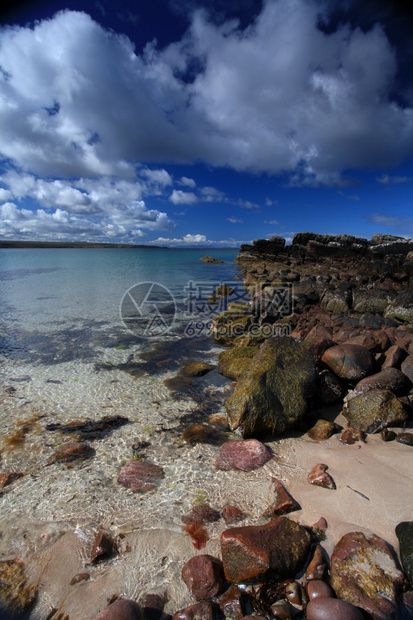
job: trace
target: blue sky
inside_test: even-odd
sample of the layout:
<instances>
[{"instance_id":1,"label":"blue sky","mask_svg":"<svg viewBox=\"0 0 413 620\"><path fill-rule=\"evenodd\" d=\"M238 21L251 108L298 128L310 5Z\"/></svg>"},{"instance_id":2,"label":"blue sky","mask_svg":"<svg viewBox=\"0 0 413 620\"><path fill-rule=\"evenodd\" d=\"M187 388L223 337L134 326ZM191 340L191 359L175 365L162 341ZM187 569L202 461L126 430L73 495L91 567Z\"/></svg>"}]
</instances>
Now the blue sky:
<instances>
[{"instance_id":1,"label":"blue sky","mask_svg":"<svg viewBox=\"0 0 413 620\"><path fill-rule=\"evenodd\" d=\"M0 239L105 241L180 246L234 246L277 234L291 240L295 232L344 233L367 237L377 232L413 237L413 17L401 0L168 0L15 2L3 11L0 32Z\"/></svg>"}]
</instances>

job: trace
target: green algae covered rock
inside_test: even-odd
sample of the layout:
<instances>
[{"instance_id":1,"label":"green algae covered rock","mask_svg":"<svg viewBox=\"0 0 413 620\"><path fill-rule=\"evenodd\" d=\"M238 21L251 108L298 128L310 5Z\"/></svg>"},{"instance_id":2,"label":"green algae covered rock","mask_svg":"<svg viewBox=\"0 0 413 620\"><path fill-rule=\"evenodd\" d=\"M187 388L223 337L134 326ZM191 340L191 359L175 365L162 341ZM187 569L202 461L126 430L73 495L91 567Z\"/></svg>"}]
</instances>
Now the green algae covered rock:
<instances>
[{"instance_id":1,"label":"green algae covered rock","mask_svg":"<svg viewBox=\"0 0 413 620\"><path fill-rule=\"evenodd\" d=\"M307 350L305 346L288 337L274 337L265 341L247 368L240 377L234 393L227 399L225 405L231 430L241 427L243 437L263 436L268 434L279 435L295 425L304 415L307 409L307 398L311 394L316 377L314 357Z\"/></svg>"},{"instance_id":2,"label":"green algae covered rock","mask_svg":"<svg viewBox=\"0 0 413 620\"><path fill-rule=\"evenodd\" d=\"M353 428L358 429L364 432L373 433L377 432L390 425L401 425L406 421L408 416L402 404L396 396L390 390L380 389L372 389L349 400L347 405L343 410L343 415L347 418L349 425Z\"/></svg>"},{"instance_id":3,"label":"green algae covered rock","mask_svg":"<svg viewBox=\"0 0 413 620\"><path fill-rule=\"evenodd\" d=\"M234 380L238 380L241 375L249 366L254 355L258 352L259 347L247 346L245 347L234 347L220 353L219 358L219 373L227 378Z\"/></svg>"}]
</instances>

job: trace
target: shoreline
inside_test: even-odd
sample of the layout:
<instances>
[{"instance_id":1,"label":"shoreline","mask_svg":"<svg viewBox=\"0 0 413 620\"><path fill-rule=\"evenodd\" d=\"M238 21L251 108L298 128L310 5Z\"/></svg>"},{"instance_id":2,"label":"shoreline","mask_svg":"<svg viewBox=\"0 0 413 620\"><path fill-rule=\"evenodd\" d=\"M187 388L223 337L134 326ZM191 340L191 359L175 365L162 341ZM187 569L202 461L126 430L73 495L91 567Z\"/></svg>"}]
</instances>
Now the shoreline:
<instances>
[{"instance_id":1,"label":"shoreline","mask_svg":"<svg viewBox=\"0 0 413 620\"><path fill-rule=\"evenodd\" d=\"M339 539L350 530L377 534L397 549L397 537L393 531L398 521L411 519L412 507L408 505L403 489L410 485L411 446L382 441L379 434L367 435L367 444L360 440L351 445L342 444L336 432L327 439L313 440L308 435L309 425L300 431L296 429L278 437L264 437L264 444L273 451L274 457L259 468L246 472L238 470L221 471L214 469L214 463L226 440L240 437L223 426L224 402L233 391L215 369L204 377L187 377L199 391L209 395L209 400L173 401L169 391L162 387L163 399L159 400L159 385L152 398L160 403L150 405L160 411L158 426L139 437L139 441L152 443L139 455L142 461L155 463L164 470L164 477L154 489L144 493L124 489L117 481L122 464L130 457L132 443L136 444L133 427L129 425L116 429L104 439L91 440L96 453L93 458L68 468L64 462L54 463L40 471L38 477L28 476L11 482L3 491L12 498L17 491L46 497L54 489L62 499L61 516L79 500L80 511L72 522L68 518L61 528L53 526L53 516L38 537L33 566L26 566L32 583L39 583L38 598L30 618L38 620L68 616L80 620L91 620L108 602L109 596L138 600L144 595L157 594L167 600L163 612L171 615L195 602L181 577L182 566L192 557L206 554L221 557L220 537L229 526L221 517L215 522L203 524L208 536L205 547L196 550L190 536L186 532L181 518L195 506L207 503L220 513L229 505L237 505L246 515L240 526L248 527L267 523L263 515L274 498L273 478L277 478L302 508L287 515L292 521L309 527L324 516L328 525L322 545L326 554L330 558ZM316 310L314 305L291 318L293 339L303 343L312 329L311 323L320 324L328 319L333 338L342 331L360 330L357 337L371 331L381 331L368 325L353 325L343 328L335 313L325 308ZM108 513L106 519L92 517L88 526L76 525L76 519L90 508L83 501L91 494L117 507L118 516L129 514L127 521L120 523ZM95 563L89 561L94 538L101 530L111 532L119 550ZM338 488L333 491L307 484L308 471L318 462L326 462ZM346 419L337 411L341 404L328 409L318 406L319 412L345 427ZM182 438L182 429L195 424L200 427L197 439L188 441ZM400 343L406 329L382 326ZM21 405L20 418L28 420L30 405ZM51 487L51 471L64 478ZM148 401L149 380L139 395ZM205 441L208 428L215 436L216 443ZM220 350L213 348L206 361L212 362ZM28 432L28 446L35 451L36 442ZM72 584L73 578L87 572L88 577ZM47 419L40 410L38 422L43 427ZM319 354L319 343L311 342L312 351ZM131 388L135 392L139 384L131 377ZM94 417L102 418L102 409L97 406ZM247 284L252 284L250 271L244 275ZM263 261L250 266L260 271ZM14 383L18 390L25 390L24 384ZM399 434L404 430L402 425L394 427ZM175 424L178 409L181 423ZM120 408L109 413L124 413ZM169 380L177 376L167 372ZM173 480L176 487L167 489Z\"/></svg>"}]
</instances>

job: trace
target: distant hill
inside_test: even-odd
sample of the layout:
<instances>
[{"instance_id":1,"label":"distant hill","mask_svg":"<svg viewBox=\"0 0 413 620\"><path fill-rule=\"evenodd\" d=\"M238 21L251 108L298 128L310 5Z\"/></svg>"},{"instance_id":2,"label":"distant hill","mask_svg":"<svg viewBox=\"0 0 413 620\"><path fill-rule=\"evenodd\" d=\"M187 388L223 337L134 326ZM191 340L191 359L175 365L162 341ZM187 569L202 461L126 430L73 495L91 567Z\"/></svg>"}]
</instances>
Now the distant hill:
<instances>
[{"instance_id":1,"label":"distant hill","mask_svg":"<svg viewBox=\"0 0 413 620\"><path fill-rule=\"evenodd\" d=\"M146 245L138 245L118 243L98 243L76 242L63 242L53 241L49 242L39 241L11 240L0 240L0 248L130 248L134 249L138 248L153 249L168 249L164 246Z\"/></svg>"}]
</instances>

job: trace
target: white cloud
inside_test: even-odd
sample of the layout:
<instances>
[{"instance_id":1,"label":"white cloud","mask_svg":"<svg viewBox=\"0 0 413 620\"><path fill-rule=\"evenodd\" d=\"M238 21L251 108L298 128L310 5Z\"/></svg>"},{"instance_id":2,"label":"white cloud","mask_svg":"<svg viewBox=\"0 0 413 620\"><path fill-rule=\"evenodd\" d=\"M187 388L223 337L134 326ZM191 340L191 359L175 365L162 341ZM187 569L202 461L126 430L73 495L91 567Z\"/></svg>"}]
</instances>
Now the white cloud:
<instances>
[{"instance_id":1,"label":"white cloud","mask_svg":"<svg viewBox=\"0 0 413 620\"><path fill-rule=\"evenodd\" d=\"M279 222L277 220L273 219L271 220L266 220L265 219L264 224L271 225L279 225Z\"/></svg>"},{"instance_id":2,"label":"white cloud","mask_svg":"<svg viewBox=\"0 0 413 620\"><path fill-rule=\"evenodd\" d=\"M376 182L383 184L400 184L407 183L411 181L413 181L413 177L402 176L383 174L381 176L376 178Z\"/></svg>"},{"instance_id":3,"label":"white cloud","mask_svg":"<svg viewBox=\"0 0 413 620\"><path fill-rule=\"evenodd\" d=\"M222 202L226 200L225 193L218 189L214 187L208 186L204 186L206 187L202 187L200 191L202 196L202 200L206 202Z\"/></svg>"},{"instance_id":4,"label":"white cloud","mask_svg":"<svg viewBox=\"0 0 413 620\"><path fill-rule=\"evenodd\" d=\"M341 24L336 32L326 34L317 28L320 6L315 0L267 0L255 23L241 34L234 23L210 24L204 12L195 12L190 29L183 39L160 51L152 43L138 56L128 38L103 29L85 13L66 10L30 28L18 27L0 29L0 154L22 170L51 178L82 178L114 175L134 179L136 163L201 161L214 166L226 166L245 171L289 172L292 176L291 184L337 184L344 169L394 165L413 153L413 107L404 109L391 98L397 72L397 58L380 25L366 32ZM162 187L169 184L168 173L149 173L146 178ZM198 63L201 68L193 80L184 79L187 71ZM76 197L60 194L63 203L80 204Z\"/></svg>"},{"instance_id":5,"label":"white cloud","mask_svg":"<svg viewBox=\"0 0 413 620\"><path fill-rule=\"evenodd\" d=\"M227 221L234 224L242 224L243 222L243 220L234 217L231 217L227 218Z\"/></svg>"},{"instance_id":6,"label":"white cloud","mask_svg":"<svg viewBox=\"0 0 413 620\"><path fill-rule=\"evenodd\" d=\"M246 243L246 241L239 241L234 239L222 240L209 240L205 235L199 234L188 234L180 238L174 238L160 237L148 243L159 245L165 245L173 247L186 246L201 247L239 247L241 243Z\"/></svg>"},{"instance_id":7,"label":"white cloud","mask_svg":"<svg viewBox=\"0 0 413 620\"><path fill-rule=\"evenodd\" d=\"M185 192L181 190L174 190L169 198L172 203L176 205L187 204L192 204L198 202L197 196L192 192Z\"/></svg>"},{"instance_id":8,"label":"white cloud","mask_svg":"<svg viewBox=\"0 0 413 620\"><path fill-rule=\"evenodd\" d=\"M191 188L195 188L196 187L196 183L194 179L187 177L183 176L179 181L180 184Z\"/></svg>"},{"instance_id":9,"label":"white cloud","mask_svg":"<svg viewBox=\"0 0 413 620\"><path fill-rule=\"evenodd\" d=\"M278 201L276 200L271 200L270 198L266 198L265 202L266 206L270 207L278 204Z\"/></svg>"}]
</instances>

